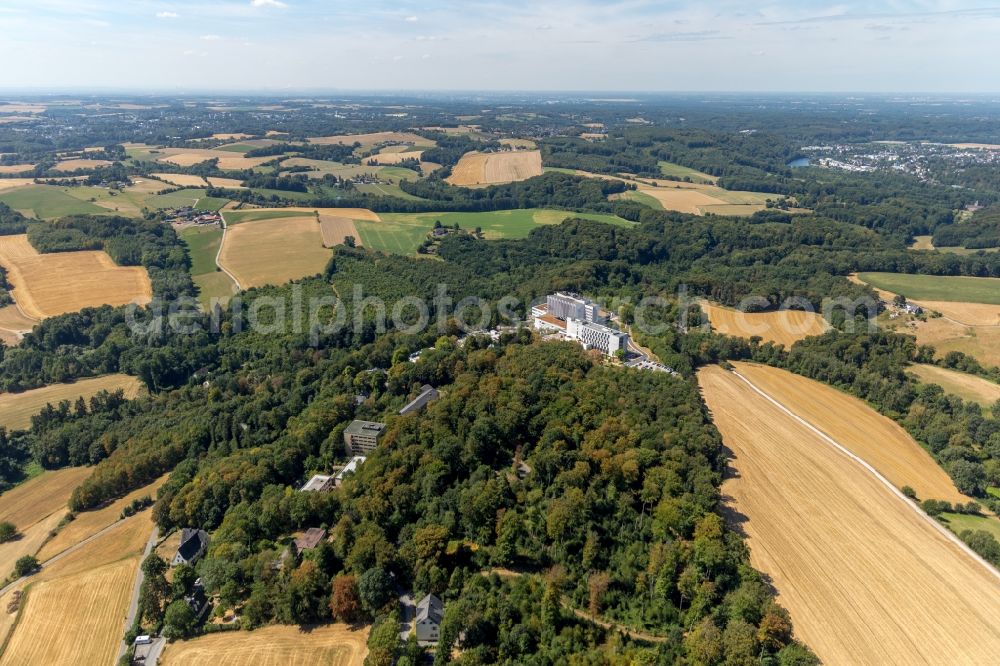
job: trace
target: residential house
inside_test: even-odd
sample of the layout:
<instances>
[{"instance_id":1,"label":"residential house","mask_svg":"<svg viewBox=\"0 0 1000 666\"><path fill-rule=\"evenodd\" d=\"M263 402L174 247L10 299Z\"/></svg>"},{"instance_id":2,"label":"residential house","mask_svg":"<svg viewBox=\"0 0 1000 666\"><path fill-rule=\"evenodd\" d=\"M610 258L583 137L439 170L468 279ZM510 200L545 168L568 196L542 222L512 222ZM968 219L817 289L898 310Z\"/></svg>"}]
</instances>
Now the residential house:
<instances>
[{"instance_id":1,"label":"residential house","mask_svg":"<svg viewBox=\"0 0 1000 666\"><path fill-rule=\"evenodd\" d=\"M327 535L327 530L320 528L308 528L303 535L295 538L294 541L297 551L301 553L306 550L310 550L316 548L319 544Z\"/></svg>"},{"instance_id":2,"label":"residential house","mask_svg":"<svg viewBox=\"0 0 1000 666\"><path fill-rule=\"evenodd\" d=\"M440 627L444 617L444 605L442 601L432 594L427 594L417 605L415 624L415 631L417 640L422 643L437 643L439 639Z\"/></svg>"},{"instance_id":3,"label":"residential house","mask_svg":"<svg viewBox=\"0 0 1000 666\"><path fill-rule=\"evenodd\" d=\"M193 565L206 551L209 543L209 536L204 530L191 528L183 528L179 547L171 563L171 566L177 566L181 564Z\"/></svg>"},{"instance_id":4,"label":"residential house","mask_svg":"<svg viewBox=\"0 0 1000 666\"><path fill-rule=\"evenodd\" d=\"M421 393L413 400L399 410L399 415L405 415L419 411L430 402L437 399L439 395L438 391L429 385L425 385L421 387Z\"/></svg>"}]
</instances>

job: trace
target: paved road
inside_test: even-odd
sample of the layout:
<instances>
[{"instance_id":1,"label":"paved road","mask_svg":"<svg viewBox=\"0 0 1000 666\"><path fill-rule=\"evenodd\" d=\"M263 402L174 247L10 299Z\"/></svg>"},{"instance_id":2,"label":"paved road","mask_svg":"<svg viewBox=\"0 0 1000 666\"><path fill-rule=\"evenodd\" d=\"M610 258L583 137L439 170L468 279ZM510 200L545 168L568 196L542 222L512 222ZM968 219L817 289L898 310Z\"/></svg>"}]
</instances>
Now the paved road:
<instances>
[{"instance_id":1,"label":"paved road","mask_svg":"<svg viewBox=\"0 0 1000 666\"><path fill-rule=\"evenodd\" d=\"M128 630L134 621L138 608L138 604L141 586L144 580L144 575L141 564L149 555L156 544L158 537L158 527L154 525L144 550L140 565L137 569L132 591L130 603L127 612L123 632L123 636ZM117 664L119 659L124 655L128 647L128 643L123 640L116 659L114 663ZM151 663L155 663L155 658Z\"/></svg>"},{"instance_id":2,"label":"paved road","mask_svg":"<svg viewBox=\"0 0 1000 666\"><path fill-rule=\"evenodd\" d=\"M39 569L33 574L18 579L8 584L0 589L0 596L6 594L10 589L27 580L33 575L78 550L89 543L123 524L125 519L120 519L78 543L66 549L39 565Z\"/></svg>"}]
</instances>

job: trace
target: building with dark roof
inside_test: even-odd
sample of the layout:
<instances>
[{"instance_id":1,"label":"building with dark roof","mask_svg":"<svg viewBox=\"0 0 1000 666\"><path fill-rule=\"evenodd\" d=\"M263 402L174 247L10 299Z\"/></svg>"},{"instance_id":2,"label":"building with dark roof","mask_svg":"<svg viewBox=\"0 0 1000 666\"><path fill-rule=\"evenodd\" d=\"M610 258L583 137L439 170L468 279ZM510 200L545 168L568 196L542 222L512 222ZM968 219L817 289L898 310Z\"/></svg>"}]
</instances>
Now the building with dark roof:
<instances>
[{"instance_id":1,"label":"building with dark roof","mask_svg":"<svg viewBox=\"0 0 1000 666\"><path fill-rule=\"evenodd\" d=\"M298 552L302 552L306 550L310 550L316 548L322 540L326 537L327 533L325 529L319 528L308 528L303 535L295 538L294 541Z\"/></svg>"},{"instance_id":2,"label":"building with dark roof","mask_svg":"<svg viewBox=\"0 0 1000 666\"><path fill-rule=\"evenodd\" d=\"M209 543L209 536L205 530L190 528L182 528L181 541L177 551L171 563L172 566L177 566L181 564L193 565L206 551Z\"/></svg>"},{"instance_id":3,"label":"building with dark roof","mask_svg":"<svg viewBox=\"0 0 1000 666\"><path fill-rule=\"evenodd\" d=\"M417 605L415 624L416 639L420 642L435 643L439 641L440 625L444 617L444 605L442 601L432 594L427 594Z\"/></svg>"},{"instance_id":4,"label":"building with dark roof","mask_svg":"<svg viewBox=\"0 0 1000 666\"><path fill-rule=\"evenodd\" d=\"M430 402L437 399L439 395L438 391L429 385L425 385L421 387L421 393L413 400L399 410L399 415L405 415L419 411Z\"/></svg>"}]
</instances>

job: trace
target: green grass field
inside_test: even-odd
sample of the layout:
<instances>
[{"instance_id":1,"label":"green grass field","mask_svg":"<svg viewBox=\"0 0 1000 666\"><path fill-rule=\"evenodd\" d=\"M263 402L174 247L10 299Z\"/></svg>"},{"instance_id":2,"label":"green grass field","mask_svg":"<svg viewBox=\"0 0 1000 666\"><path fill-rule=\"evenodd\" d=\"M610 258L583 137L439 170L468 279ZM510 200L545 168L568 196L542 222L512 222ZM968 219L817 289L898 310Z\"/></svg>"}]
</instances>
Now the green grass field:
<instances>
[{"instance_id":1,"label":"green grass field","mask_svg":"<svg viewBox=\"0 0 1000 666\"><path fill-rule=\"evenodd\" d=\"M251 150L255 149L255 147L251 145L240 143L232 144L217 146L216 150L238 153L245 153Z\"/></svg>"},{"instance_id":2,"label":"green grass field","mask_svg":"<svg viewBox=\"0 0 1000 666\"><path fill-rule=\"evenodd\" d=\"M1000 305L1000 278L989 278L917 275L893 273L870 272L858 274L858 278L864 282L878 288L918 300L978 303Z\"/></svg>"},{"instance_id":3,"label":"green grass field","mask_svg":"<svg viewBox=\"0 0 1000 666\"><path fill-rule=\"evenodd\" d=\"M214 197L204 197L199 199L197 204L195 207L196 210L216 212L229 202L227 199Z\"/></svg>"},{"instance_id":4,"label":"green grass field","mask_svg":"<svg viewBox=\"0 0 1000 666\"><path fill-rule=\"evenodd\" d=\"M352 164L344 164L336 162L303 158L291 158L281 163L283 169L295 166L312 166L315 170L305 174L312 178L320 178L327 173L343 178L352 178L366 174L376 174L381 178L394 184L402 180L417 180L420 176L415 171L401 167L385 166L371 166Z\"/></svg>"},{"instance_id":5,"label":"green grass field","mask_svg":"<svg viewBox=\"0 0 1000 666\"><path fill-rule=\"evenodd\" d=\"M715 183L716 178L702 172L670 162L660 161L658 164L661 172L664 176L682 179L686 178L695 183Z\"/></svg>"},{"instance_id":6,"label":"green grass field","mask_svg":"<svg viewBox=\"0 0 1000 666\"><path fill-rule=\"evenodd\" d=\"M157 195L147 199L147 207L154 209L158 209L179 208L187 206L194 206L196 201L205 197L206 190L202 189L186 189L162 195Z\"/></svg>"},{"instance_id":7,"label":"green grass field","mask_svg":"<svg viewBox=\"0 0 1000 666\"><path fill-rule=\"evenodd\" d=\"M1000 541L1000 520L991 517L951 513L941 513L940 517L943 523L947 525L951 530L957 534L965 530L978 530L987 531Z\"/></svg>"},{"instance_id":8,"label":"green grass field","mask_svg":"<svg viewBox=\"0 0 1000 666\"><path fill-rule=\"evenodd\" d=\"M445 227L457 224L462 228L471 231L480 226L486 239L525 238L534 228L544 225L558 224L567 219L583 218L620 226L631 226L630 222L612 215L537 209L514 210L479 213L458 213L380 214L381 222L356 220L355 224L366 247L396 254L413 254L439 220Z\"/></svg>"},{"instance_id":9,"label":"green grass field","mask_svg":"<svg viewBox=\"0 0 1000 666\"><path fill-rule=\"evenodd\" d=\"M28 185L0 194L0 201L17 210L39 219L51 219L78 214L111 215L115 212L65 193L64 188L44 185Z\"/></svg>"},{"instance_id":10,"label":"green grass field","mask_svg":"<svg viewBox=\"0 0 1000 666\"><path fill-rule=\"evenodd\" d=\"M228 211L224 211L224 216L227 224L231 225L260 220L295 217L300 217L311 214L303 211L255 209L248 210Z\"/></svg>"},{"instance_id":11,"label":"green grass field","mask_svg":"<svg viewBox=\"0 0 1000 666\"><path fill-rule=\"evenodd\" d=\"M180 232L180 236L187 246L192 261L191 274L196 275L214 272L216 268L215 260L222 238L222 230L214 225L204 227L187 227Z\"/></svg>"},{"instance_id":12,"label":"green grass field","mask_svg":"<svg viewBox=\"0 0 1000 666\"><path fill-rule=\"evenodd\" d=\"M622 198L645 205L655 210L663 210L663 206L661 202L651 195L638 191L628 191L622 194Z\"/></svg>"},{"instance_id":13,"label":"green grass field","mask_svg":"<svg viewBox=\"0 0 1000 666\"><path fill-rule=\"evenodd\" d=\"M398 185L392 184L361 184L354 187L359 192L380 196L390 196L408 200L424 200L421 198L404 192Z\"/></svg>"},{"instance_id":14,"label":"green grass field","mask_svg":"<svg viewBox=\"0 0 1000 666\"><path fill-rule=\"evenodd\" d=\"M217 267L215 259L222 239L222 230L214 226L206 227L188 227L181 231L180 236L187 246L192 262L191 271L192 279L199 288L199 300L206 309L213 298L226 299L234 293L235 286L230 278Z\"/></svg>"}]
</instances>

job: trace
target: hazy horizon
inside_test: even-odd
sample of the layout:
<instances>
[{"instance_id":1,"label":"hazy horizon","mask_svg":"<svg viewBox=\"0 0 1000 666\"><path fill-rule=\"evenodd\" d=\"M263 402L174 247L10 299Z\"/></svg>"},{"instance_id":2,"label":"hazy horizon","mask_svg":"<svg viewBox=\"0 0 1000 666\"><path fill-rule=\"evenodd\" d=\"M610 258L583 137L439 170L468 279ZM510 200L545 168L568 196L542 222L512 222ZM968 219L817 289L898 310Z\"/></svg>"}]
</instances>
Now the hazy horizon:
<instances>
[{"instance_id":1,"label":"hazy horizon","mask_svg":"<svg viewBox=\"0 0 1000 666\"><path fill-rule=\"evenodd\" d=\"M232 0L216 2L142 0L122 5L105 0L6 0L0 8L0 58L5 62L0 89L33 92L79 91L164 93L413 92L667 93L672 92L731 92L901 94L995 94L1000 88L991 64L1000 58L1000 8L983 3L940 0L824 3L782 0L750 9L738 2L688 2L552 0L392 2L374 0L362 6L316 0Z\"/></svg>"}]
</instances>

